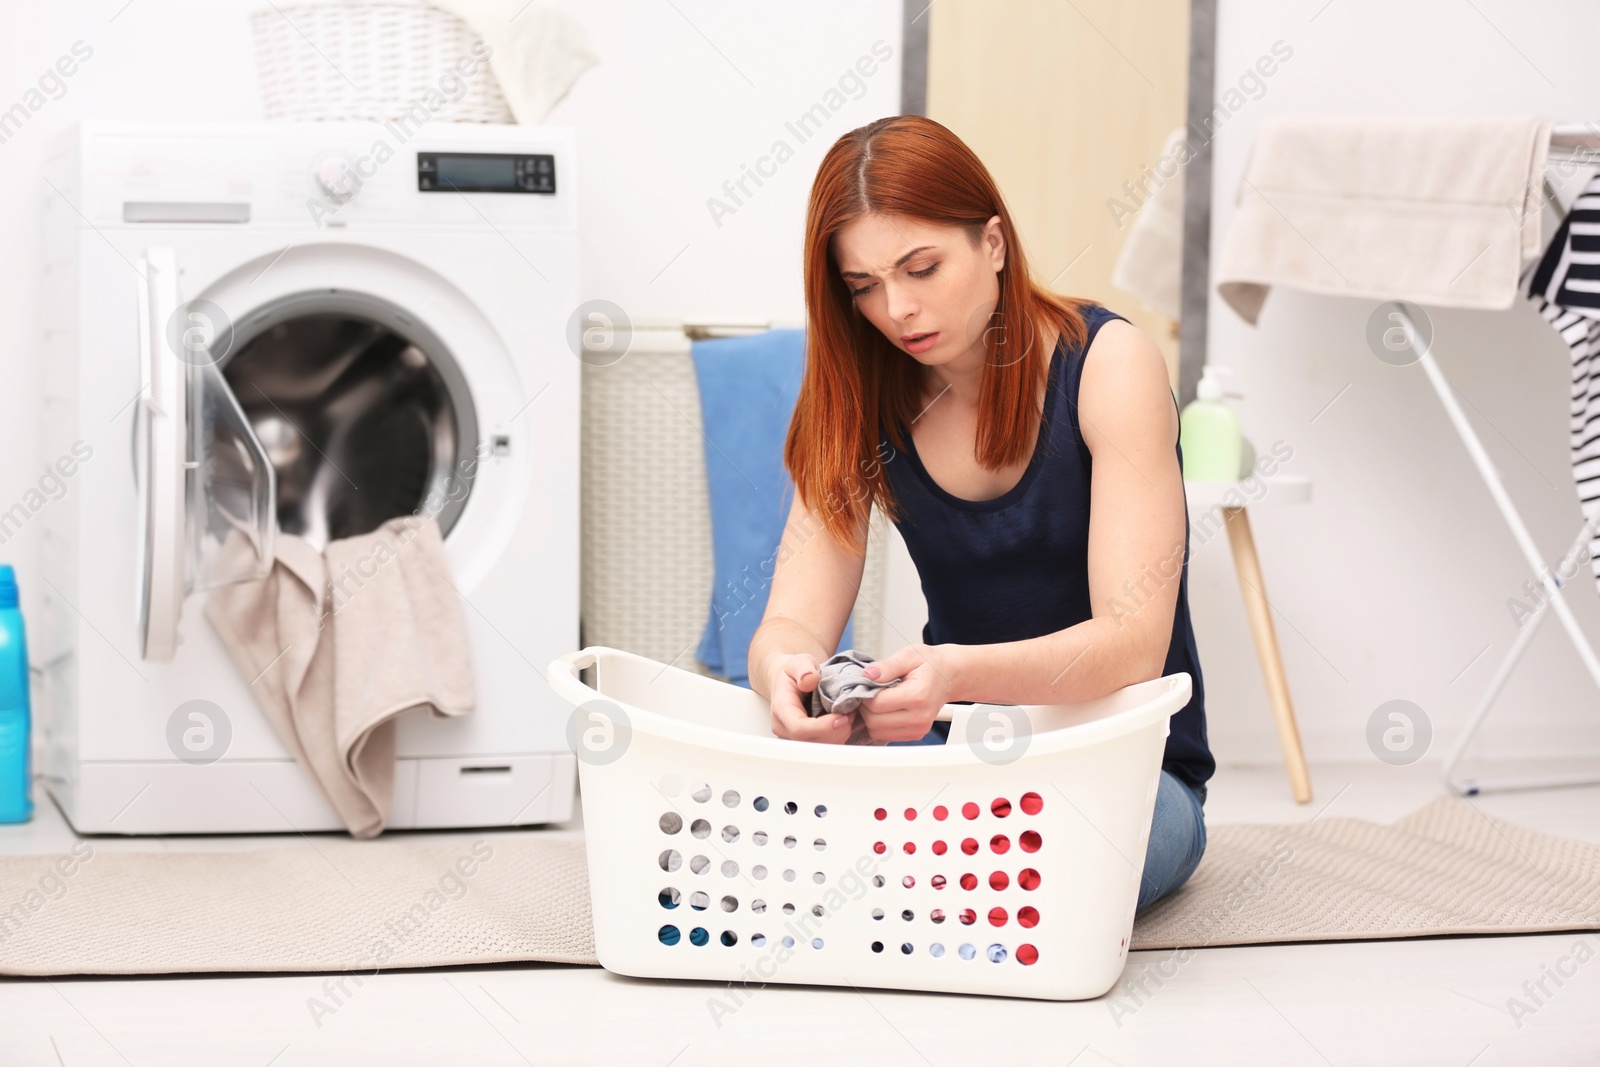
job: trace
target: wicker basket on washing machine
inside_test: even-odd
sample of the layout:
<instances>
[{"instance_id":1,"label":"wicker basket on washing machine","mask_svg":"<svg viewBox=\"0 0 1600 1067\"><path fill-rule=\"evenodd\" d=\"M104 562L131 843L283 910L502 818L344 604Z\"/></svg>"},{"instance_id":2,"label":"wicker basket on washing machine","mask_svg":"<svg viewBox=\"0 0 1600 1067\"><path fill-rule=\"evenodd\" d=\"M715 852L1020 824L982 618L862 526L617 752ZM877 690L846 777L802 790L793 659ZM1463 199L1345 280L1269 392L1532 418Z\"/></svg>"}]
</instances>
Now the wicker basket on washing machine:
<instances>
[{"instance_id":1,"label":"wicker basket on washing machine","mask_svg":"<svg viewBox=\"0 0 1600 1067\"><path fill-rule=\"evenodd\" d=\"M266 119L296 121L395 121L409 116L415 121L513 123L515 118L488 64L489 48L461 18L420 0L391 0L382 3L334 2L272 6L253 12L250 17Z\"/></svg>"}]
</instances>

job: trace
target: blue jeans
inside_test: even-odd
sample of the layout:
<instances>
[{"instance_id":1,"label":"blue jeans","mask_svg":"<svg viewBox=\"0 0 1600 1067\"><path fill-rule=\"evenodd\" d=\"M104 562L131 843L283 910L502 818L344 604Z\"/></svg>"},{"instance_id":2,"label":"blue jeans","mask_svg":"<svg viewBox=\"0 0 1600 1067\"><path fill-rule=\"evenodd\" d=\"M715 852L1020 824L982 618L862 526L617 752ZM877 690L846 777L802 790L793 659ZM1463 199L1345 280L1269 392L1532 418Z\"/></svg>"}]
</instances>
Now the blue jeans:
<instances>
[{"instance_id":1,"label":"blue jeans","mask_svg":"<svg viewBox=\"0 0 1600 1067\"><path fill-rule=\"evenodd\" d=\"M1202 785L1197 793L1166 770L1161 770L1136 909L1140 911L1181 886L1199 865L1206 845L1206 831L1203 808L1207 787ZM907 745L941 745L946 743L950 723L938 720L921 740L906 742L887 742L888 746Z\"/></svg>"}]
</instances>

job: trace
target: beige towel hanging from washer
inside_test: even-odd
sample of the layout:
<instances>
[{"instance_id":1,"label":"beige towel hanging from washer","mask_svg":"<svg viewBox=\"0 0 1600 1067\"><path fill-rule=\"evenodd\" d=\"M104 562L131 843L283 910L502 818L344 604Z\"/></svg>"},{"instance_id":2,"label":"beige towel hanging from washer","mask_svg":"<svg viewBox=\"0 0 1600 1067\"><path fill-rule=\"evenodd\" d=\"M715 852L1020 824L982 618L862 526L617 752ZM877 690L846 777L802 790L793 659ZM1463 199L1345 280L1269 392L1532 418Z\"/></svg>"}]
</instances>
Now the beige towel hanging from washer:
<instances>
[{"instance_id":1,"label":"beige towel hanging from washer","mask_svg":"<svg viewBox=\"0 0 1600 1067\"><path fill-rule=\"evenodd\" d=\"M473 709L475 697L463 612L450 576L437 523L432 517L405 516L390 520L369 534L333 541L322 554L300 537L279 533L274 565L266 579L218 588L207 597L205 612L283 743L317 783L353 836L365 838L381 834L390 816L394 794L395 718L402 712L425 705L436 716L460 716Z\"/></svg>"}]
</instances>

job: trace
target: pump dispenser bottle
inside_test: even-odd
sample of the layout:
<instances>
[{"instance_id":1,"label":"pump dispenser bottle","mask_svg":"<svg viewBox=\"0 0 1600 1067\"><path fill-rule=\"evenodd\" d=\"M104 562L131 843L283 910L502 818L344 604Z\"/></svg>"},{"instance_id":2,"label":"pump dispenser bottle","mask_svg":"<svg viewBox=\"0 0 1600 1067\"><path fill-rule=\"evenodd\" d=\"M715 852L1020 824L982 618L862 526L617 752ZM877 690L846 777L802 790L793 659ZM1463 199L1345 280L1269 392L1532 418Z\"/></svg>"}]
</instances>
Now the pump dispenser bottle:
<instances>
[{"instance_id":1,"label":"pump dispenser bottle","mask_svg":"<svg viewBox=\"0 0 1600 1067\"><path fill-rule=\"evenodd\" d=\"M1242 455L1242 435L1238 415L1222 400L1225 395L1219 375L1233 372L1231 368L1206 365L1197 386L1196 399L1184 408L1180 420L1180 445L1183 463L1183 478L1188 481L1237 481L1241 475Z\"/></svg>"}]
</instances>

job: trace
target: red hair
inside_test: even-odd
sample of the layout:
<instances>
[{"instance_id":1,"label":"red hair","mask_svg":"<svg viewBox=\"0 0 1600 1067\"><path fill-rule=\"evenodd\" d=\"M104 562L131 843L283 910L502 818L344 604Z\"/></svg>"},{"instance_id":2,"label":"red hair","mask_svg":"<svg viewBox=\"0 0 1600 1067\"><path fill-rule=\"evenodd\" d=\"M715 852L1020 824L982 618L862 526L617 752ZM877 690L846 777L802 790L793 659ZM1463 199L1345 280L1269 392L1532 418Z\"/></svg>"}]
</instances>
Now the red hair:
<instances>
[{"instance_id":1,"label":"red hair","mask_svg":"<svg viewBox=\"0 0 1600 1067\"><path fill-rule=\"evenodd\" d=\"M975 450L978 461L990 470L1012 465L1033 454L1041 416L1036 390L1051 353L1032 341L1041 324L1057 327L1069 345L1081 346L1088 334L1080 309L1091 301L1056 295L1032 281L1018 236L995 182L978 157L947 127L917 114L885 117L841 136L824 157L813 185L806 216L804 286L808 322L804 374L785 443L784 462L800 494L835 539L854 553L874 502L893 519L900 514L881 464L880 440L903 452L907 444L901 431L918 416L922 368L856 310L834 255L832 237L853 221L870 214L897 215L964 228L975 244L989 218L997 216L1006 248L996 311L983 335L988 357L982 376Z\"/></svg>"}]
</instances>

